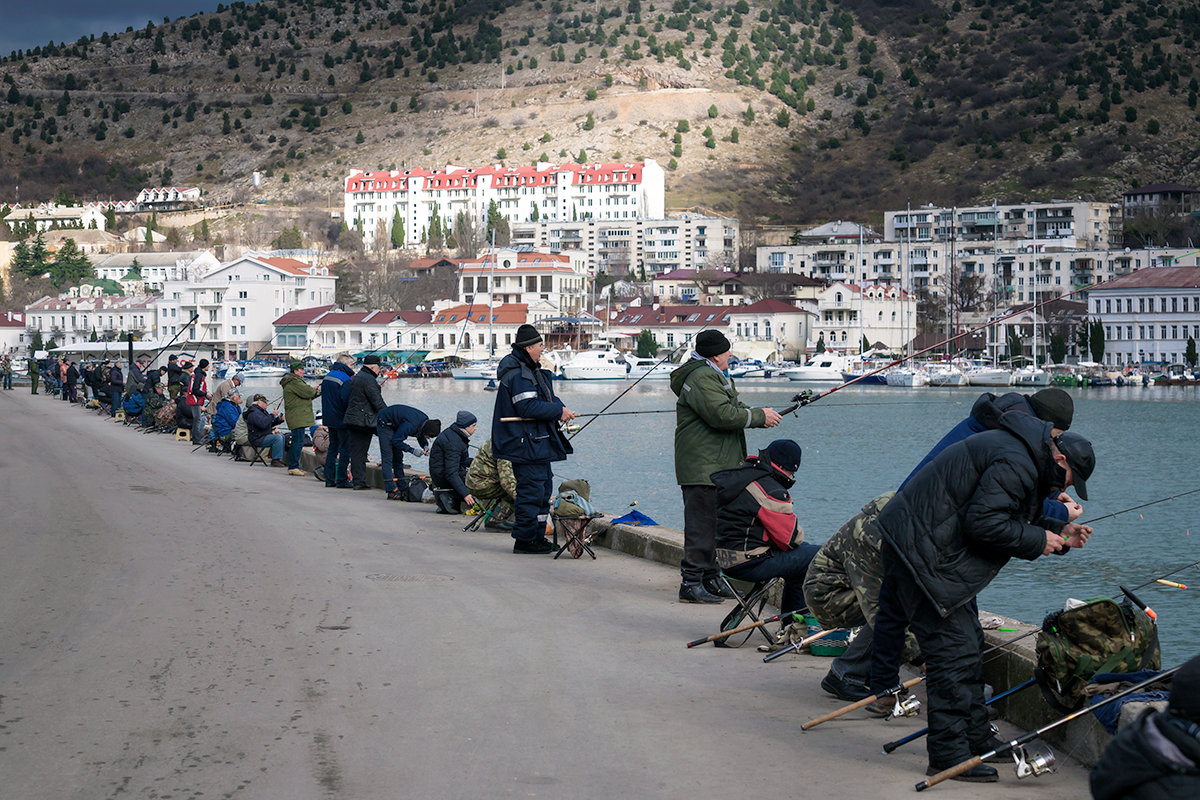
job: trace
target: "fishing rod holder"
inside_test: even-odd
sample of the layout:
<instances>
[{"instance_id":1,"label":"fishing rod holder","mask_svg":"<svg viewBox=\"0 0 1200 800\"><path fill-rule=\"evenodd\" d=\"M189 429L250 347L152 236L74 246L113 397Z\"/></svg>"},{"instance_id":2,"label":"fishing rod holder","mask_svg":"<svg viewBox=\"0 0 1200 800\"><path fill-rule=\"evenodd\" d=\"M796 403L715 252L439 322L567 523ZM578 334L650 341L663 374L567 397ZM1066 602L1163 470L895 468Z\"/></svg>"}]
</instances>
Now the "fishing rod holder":
<instances>
[{"instance_id":1,"label":"fishing rod holder","mask_svg":"<svg viewBox=\"0 0 1200 800\"><path fill-rule=\"evenodd\" d=\"M887 720L904 717L911 717L916 716L920 713L921 704L915 693L903 698L898 693L895 697L894 707L886 719Z\"/></svg>"},{"instance_id":2,"label":"fishing rod holder","mask_svg":"<svg viewBox=\"0 0 1200 800\"><path fill-rule=\"evenodd\" d=\"M1056 760L1053 752L1047 744L1039 741L1034 741L1015 748L1012 752L1015 764L1016 775L1019 780L1029 777L1036 777L1056 771Z\"/></svg>"}]
</instances>

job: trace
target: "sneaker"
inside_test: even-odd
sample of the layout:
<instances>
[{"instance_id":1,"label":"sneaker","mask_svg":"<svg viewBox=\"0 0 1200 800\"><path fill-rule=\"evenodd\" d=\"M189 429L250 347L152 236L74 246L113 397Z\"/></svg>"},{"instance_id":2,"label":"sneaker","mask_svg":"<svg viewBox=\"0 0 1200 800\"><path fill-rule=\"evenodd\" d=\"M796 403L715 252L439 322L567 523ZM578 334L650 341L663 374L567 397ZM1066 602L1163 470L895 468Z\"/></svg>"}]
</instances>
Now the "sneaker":
<instances>
[{"instance_id":1,"label":"sneaker","mask_svg":"<svg viewBox=\"0 0 1200 800\"><path fill-rule=\"evenodd\" d=\"M301 469L297 468L289 468L288 471L288 475L293 476L307 476L307 472Z\"/></svg>"},{"instance_id":2,"label":"sneaker","mask_svg":"<svg viewBox=\"0 0 1200 800\"><path fill-rule=\"evenodd\" d=\"M520 539L514 540L513 552L524 554L547 554L554 551L554 548L550 541L543 537L535 540L524 540Z\"/></svg>"},{"instance_id":3,"label":"sneaker","mask_svg":"<svg viewBox=\"0 0 1200 800\"><path fill-rule=\"evenodd\" d=\"M723 598L710 593L705 587L703 582L683 582L680 586L678 596L680 602L691 603L704 603L713 604L723 602Z\"/></svg>"},{"instance_id":4,"label":"sneaker","mask_svg":"<svg viewBox=\"0 0 1200 800\"><path fill-rule=\"evenodd\" d=\"M405 498L403 492L399 490L392 490L387 492L387 500L398 501L404 502Z\"/></svg>"},{"instance_id":5,"label":"sneaker","mask_svg":"<svg viewBox=\"0 0 1200 800\"><path fill-rule=\"evenodd\" d=\"M985 764L980 764L950 780L980 783L998 781L998 773L996 769ZM943 766L936 766L930 763L926 772L926 776L933 776L955 765Z\"/></svg>"},{"instance_id":6,"label":"sneaker","mask_svg":"<svg viewBox=\"0 0 1200 800\"><path fill-rule=\"evenodd\" d=\"M831 670L821 681L821 688L839 699L849 702L855 702L875 695L864 684L836 675Z\"/></svg>"},{"instance_id":7,"label":"sneaker","mask_svg":"<svg viewBox=\"0 0 1200 800\"><path fill-rule=\"evenodd\" d=\"M708 577L703 580L703 587L708 593L724 599L732 599L738 596L727 587L726 583L715 577Z\"/></svg>"},{"instance_id":8,"label":"sneaker","mask_svg":"<svg viewBox=\"0 0 1200 800\"><path fill-rule=\"evenodd\" d=\"M286 467L286 463L279 459L272 459L270 466L277 468L282 468Z\"/></svg>"}]
</instances>

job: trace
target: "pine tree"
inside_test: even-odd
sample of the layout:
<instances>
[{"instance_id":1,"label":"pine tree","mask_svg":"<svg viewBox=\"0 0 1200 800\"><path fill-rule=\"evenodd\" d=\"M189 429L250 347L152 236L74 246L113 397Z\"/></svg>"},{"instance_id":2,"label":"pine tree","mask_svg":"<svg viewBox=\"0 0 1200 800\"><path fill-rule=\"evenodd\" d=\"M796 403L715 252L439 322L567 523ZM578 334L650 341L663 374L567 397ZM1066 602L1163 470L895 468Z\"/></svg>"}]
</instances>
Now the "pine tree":
<instances>
[{"instance_id":1,"label":"pine tree","mask_svg":"<svg viewBox=\"0 0 1200 800\"><path fill-rule=\"evenodd\" d=\"M405 230L398 208L394 213L392 224L390 240L393 248L400 248L404 246L405 242Z\"/></svg>"}]
</instances>

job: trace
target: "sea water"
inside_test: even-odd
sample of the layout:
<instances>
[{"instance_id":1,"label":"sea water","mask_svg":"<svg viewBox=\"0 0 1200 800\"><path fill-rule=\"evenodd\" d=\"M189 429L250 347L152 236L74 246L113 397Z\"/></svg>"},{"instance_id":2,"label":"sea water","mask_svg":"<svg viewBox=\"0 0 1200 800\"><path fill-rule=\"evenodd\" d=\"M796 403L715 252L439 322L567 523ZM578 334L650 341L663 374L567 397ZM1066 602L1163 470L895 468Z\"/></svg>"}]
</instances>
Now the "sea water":
<instances>
[{"instance_id":1,"label":"sea water","mask_svg":"<svg viewBox=\"0 0 1200 800\"><path fill-rule=\"evenodd\" d=\"M808 541L820 544L874 496L896 488L930 448L968 413L981 388L902 388L849 386L787 416L779 428L746 431L752 453L776 438L793 438L803 447L803 458L791 496ZM1097 460L1081 522L1200 488L1200 391L1195 387L1150 387L1068 389L1075 401L1074 430L1092 440ZM1012 560L980 597L981 608L1035 624L1070 597L1082 599L1118 595L1120 584L1130 588L1200 559L1200 496L1199 492L1099 521L1087 548L1030 562ZM610 412L669 412L612 415L597 418L572 438L575 454L554 466L556 481L581 477L590 481L593 504L618 516L633 507L666 526L682 529L682 501L673 473L674 398L666 380L646 380L633 387L611 407ZM384 385L385 401L416 406L449 426L459 409L469 410L480 419L475 445L489 436L494 396L482 382L441 379L392 379ZM1135 593L1158 613L1165 665L1172 665L1200 652L1200 567L1192 567L1170 578L1189 587L1184 590L1152 584ZM598 412L629 386L628 382L558 382L554 386L565 403L576 413ZM737 386L746 404L784 408L801 387L823 392L833 385L745 380ZM278 398L279 386L266 383L259 391ZM419 471L428 462L406 458Z\"/></svg>"}]
</instances>

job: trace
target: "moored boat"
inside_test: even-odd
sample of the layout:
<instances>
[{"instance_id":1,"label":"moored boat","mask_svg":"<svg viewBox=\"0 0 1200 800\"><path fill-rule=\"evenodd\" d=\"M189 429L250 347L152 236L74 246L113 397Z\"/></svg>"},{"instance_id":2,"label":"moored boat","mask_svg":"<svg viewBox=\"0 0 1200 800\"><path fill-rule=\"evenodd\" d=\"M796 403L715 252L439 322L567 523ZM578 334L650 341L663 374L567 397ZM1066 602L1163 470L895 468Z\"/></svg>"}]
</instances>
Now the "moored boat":
<instances>
[{"instance_id":1,"label":"moored boat","mask_svg":"<svg viewBox=\"0 0 1200 800\"><path fill-rule=\"evenodd\" d=\"M825 352L815 356L805 365L784 370L779 374L793 381L822 382L843 382L843 371L849 367L849 361L846 356L837 353Z\"/></svg>"},{"instance_id":2,"label":"moored boat","mask_svg":"<svg viewBox=\"0 0 1200 800\"><path fill-rule=\"evenodd\" d=\"M886 385L896 387L917 387L929 385L929 377L923 370L916 368L903 366L894 368L884 373Z\"/></svg>"},{"instance_id":3,"label":"moored boat","mask_svg":"<svg viewBox=\"0 0 1200 800\"><path fill-rule=\"evenodd\" d=\"M606 340L592 340L587 350L578 354L568 362L562 365L561 371L564 379L571 380L623 380L629 376L629 365L624 359L621 352Z\"/></svg>"},{"instance_id":4,"label":"moored boat","mask_svg":"<svg viewBox=\"0 0 1200 800\"><path fill-rule=\"evenodd\" d=\"M967 376L970 386L1010 386L1012 382L1012 371L999 367L978 367L968 372Z\"/></svg>"}]
</instances>

